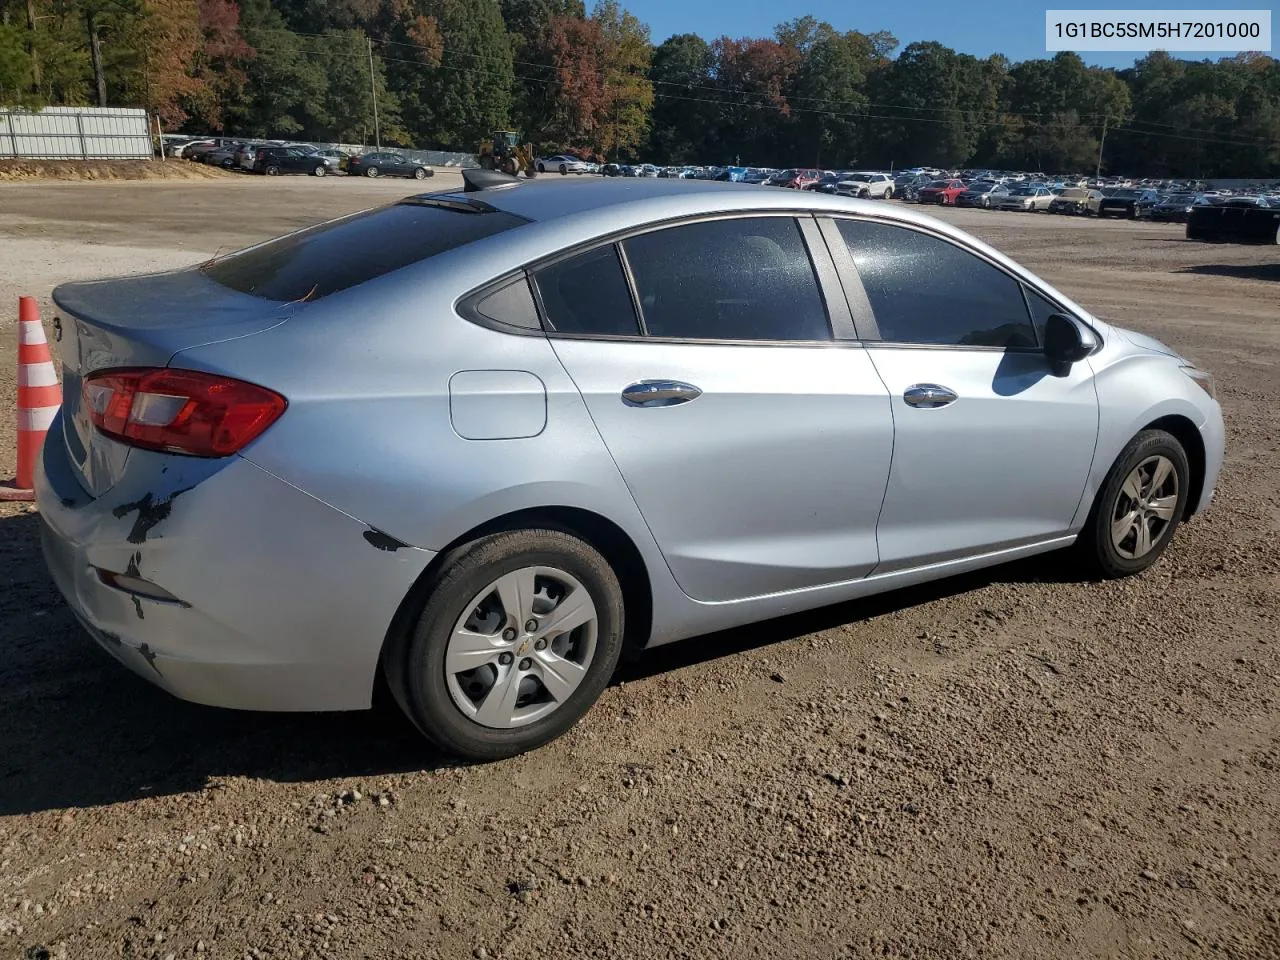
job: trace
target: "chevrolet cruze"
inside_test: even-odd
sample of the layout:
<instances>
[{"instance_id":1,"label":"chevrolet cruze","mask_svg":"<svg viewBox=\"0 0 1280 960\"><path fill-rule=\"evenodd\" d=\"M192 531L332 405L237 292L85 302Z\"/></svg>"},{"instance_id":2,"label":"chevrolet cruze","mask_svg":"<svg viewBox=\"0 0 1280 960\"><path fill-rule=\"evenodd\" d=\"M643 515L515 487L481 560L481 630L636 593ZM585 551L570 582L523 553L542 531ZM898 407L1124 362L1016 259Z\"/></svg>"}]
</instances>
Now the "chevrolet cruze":
<instances>
[{"instance_id":1,"label":"chevrolet cruze","mask_svg":"<svg viewBox=\"0 0 1280 960\"><path fill-rule=\"evenodd\" d=\"M545 743L574 724L603 691L622 653L1055 550L1073 549L1078 562L1105 578L1139 573L1159 558L1183 520L1206 509L1223 459L1223 423L1211 376L1157 341L1106 323L997 251L949 225L907 209L814 193L680 179L529 180L469 171L465 191L417 195L174 272L57 287L66 401L47 438L37 476L45 558L84 629L124 664L180 698L258 711L367 708L380 675L411 719L446 751L476 760L504 757Z\"/></svg>"}]
</instances>

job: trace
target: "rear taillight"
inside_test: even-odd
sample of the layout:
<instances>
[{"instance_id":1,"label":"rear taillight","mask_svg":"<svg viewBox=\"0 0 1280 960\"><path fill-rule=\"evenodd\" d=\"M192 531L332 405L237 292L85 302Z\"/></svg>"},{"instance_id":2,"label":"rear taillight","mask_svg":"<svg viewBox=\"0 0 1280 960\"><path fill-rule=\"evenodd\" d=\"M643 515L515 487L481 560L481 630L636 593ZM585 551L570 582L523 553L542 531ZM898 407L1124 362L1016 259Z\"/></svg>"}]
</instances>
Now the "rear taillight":
<instances>
[{"instance_id":1,"label":"rear taillight","mask_svg":"<svg viewBox=\"0 0 1280 960\"><path fill-rule=\"evenodd\" d=\"M286 398L262 387L242 381L196 371L148 368L107 370L85 378L82 399L94 425L105 434L133 446L200 457L222 457L235 453L262 434L286 410Z\"/></svg>"}]
</instances>

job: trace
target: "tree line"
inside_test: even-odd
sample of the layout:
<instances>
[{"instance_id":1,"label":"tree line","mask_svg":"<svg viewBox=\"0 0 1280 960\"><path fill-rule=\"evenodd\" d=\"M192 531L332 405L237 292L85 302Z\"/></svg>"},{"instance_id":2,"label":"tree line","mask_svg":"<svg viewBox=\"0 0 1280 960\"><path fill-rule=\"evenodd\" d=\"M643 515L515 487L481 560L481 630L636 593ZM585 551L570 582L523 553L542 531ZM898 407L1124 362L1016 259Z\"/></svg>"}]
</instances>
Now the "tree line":
<instances>
[{"instance_id":1,"label":"tree line","mask_svg":"<svg viewBox=\"0 0 1280 960\"><path fill-rule=\"evenodd\" d=\"M0 103L21 106L107 104L147 107L172 131L371 143L376 114L383 144L470 151L494 129L518 129L539 148L617 160L817 167L972 166L1060 171L1106 170L1154 176L1280 177L1280 61L1261 53L1193 63L1154 52L1124 71L1089 67L1072 52L1014 63L999 55L979 59L932 41L901 46L888 32L844 31L807 15L781 24L770 37L706 39L685 33L653 46L647 27L615 0L598 0L590 11L574 0L0 0Z\"/></svg>"}]
</instances>

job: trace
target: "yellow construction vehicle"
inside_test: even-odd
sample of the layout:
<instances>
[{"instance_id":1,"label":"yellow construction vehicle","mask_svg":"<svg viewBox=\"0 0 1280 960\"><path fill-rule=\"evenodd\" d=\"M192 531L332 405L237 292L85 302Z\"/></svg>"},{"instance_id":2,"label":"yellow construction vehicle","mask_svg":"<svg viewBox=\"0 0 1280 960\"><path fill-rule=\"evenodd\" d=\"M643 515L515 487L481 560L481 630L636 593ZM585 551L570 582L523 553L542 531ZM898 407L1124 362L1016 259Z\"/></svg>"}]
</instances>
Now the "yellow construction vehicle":
<instances>
[{"instance_id":1,"label":"yellow construction vehicle","mask_svg":"<svg viewBox=\"0 0 1280 960\"><path fill-rule=\"evenodd\" d=\"M514 175L522 172L528 177L535 177L534 154L532 144L520 142L521 138L519 132L509 131L497 131L489 138L481 142L477 156L480 166L485 169L497 170Z\"/></svg>"}]
</instances>

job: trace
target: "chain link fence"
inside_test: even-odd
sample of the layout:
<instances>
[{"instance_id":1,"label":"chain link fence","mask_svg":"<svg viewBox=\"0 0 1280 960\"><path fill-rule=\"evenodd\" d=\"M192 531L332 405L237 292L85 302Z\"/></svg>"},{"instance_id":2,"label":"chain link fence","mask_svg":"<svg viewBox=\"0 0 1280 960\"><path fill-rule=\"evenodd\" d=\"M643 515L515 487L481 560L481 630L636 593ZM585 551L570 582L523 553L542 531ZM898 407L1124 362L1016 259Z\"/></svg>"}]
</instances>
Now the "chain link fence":
<instances>
[{"instance_id":1,"label":"chain link fence","mask_svg":"<svg viewBox=\"0 0 1280 960\"><path fill-rule=\"evenodd\" d=\"M0 157L32 159L149 159L154 155L149 116L143 108L48 107L36 112L0 107Z\"/></svg>"}]
</instances>

